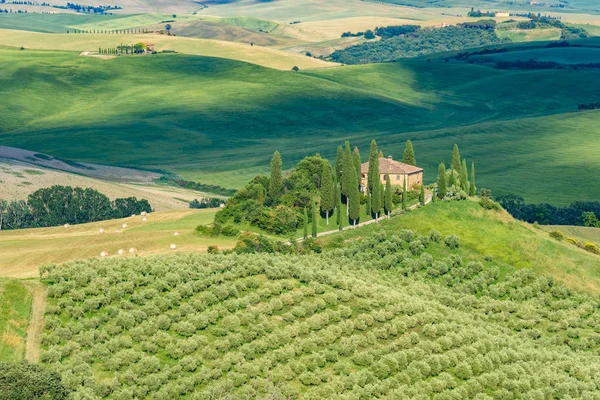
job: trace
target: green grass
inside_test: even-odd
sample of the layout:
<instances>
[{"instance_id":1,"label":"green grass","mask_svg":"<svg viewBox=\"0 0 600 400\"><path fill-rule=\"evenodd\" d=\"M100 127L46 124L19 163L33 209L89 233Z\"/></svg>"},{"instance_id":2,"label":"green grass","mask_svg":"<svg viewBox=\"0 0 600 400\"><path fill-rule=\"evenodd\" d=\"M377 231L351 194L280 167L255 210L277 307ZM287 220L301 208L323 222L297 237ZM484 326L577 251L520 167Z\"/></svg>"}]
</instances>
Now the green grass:
<instances>
[{"instance_id":1,"label":"green grass","mask_svg":"<svg viewBox=\"0 0 600 400\"><path fill-rule=\"evenodd\" d=\"M475 56L470 58L483 59L490 62L505 61L515 61L519 60L523 61L534 60L542 62L555 62L561 64L600 63L600 48L572 47L567 48L545 48L528 50L512 51L505 53L494 54L483 56Z\"/></svg>"},{"instance_id":2,"label":"green grass","mask_svg":"<svg viewBox=\"0 0 600 400\"><path fill-rule=\"evenodd\" d=\"M31 295L29 290L21 281L10 279L0 279L0 362L5 361L19 361L23 359L25 352L26 331L28 326L31 309Z\"/></svg>"},{"instance_id":3,"label":"green grass","mask_svg":"<svg viewBox=\"0 0 600 400\"><path fill-rule=\"evenodd\" d=\"M600 294L600 272L598 268L600 257L586 252L566 243L561 243L551 239L544 230L534 229L531 225L516 221L504 212L485 211L474 200L462 202L438 202L389 220L384 220L379 223L321 238L325 245L336 247L345 241L367 236L373 231L384 230L388 234L398 234L401 229L409 229L419 234L427 234L432 229L438 230L444 235L457 235L461 238L459 254L466 259L480 261L498 266L504 275L518 269L527 268L543 275L549 275L571 288L588 292L595 295ZM447 256L449 251L443 248L433 255Z\"/></svg>"},{"instance_id":4,"label":"green grass","mask_svg":"<svg viewBox=\"0 0 600 400\"><path fill-rule=\"evenodd\" d=\"M258 172L265 171L275 148L283 154L284 167L289 168L306 155L318 152L327 157L334 157L335 148L348 138L366 154L370 140L375 137L385 153L400 158L405 139L413 139L419 165L425 168L425 181L433 181L439 162L449 163L453 144L457 142L468 161L476 164L479 187L489 187L496 193L519 193L530 202L546 201L560 205L575 200L592 200L600 196L600 186L587 184L589 178L600 174L600 163L590 149L600 145L597 133L598 112L570 113L578 104L599 101L600 81L596 70L564 70L530 71L498 70L476 65L424 61L348 67L306 72L278 71L229 60L181 55L159 55L155 57L126 57L105 61L77 56L71 53L0 50L0 91L12 100L0 104L1 143L75 160L171 171L202 182L240 187Z\"/></svg>"},{"instance_id":5,"label":"green grass","mask_svg":"<svg viewBox=\"0 0 600 400\"><path fill-rule=\"evenodd\" d=\"M571 237L579 240L583 242L590 242L595 244L600 245L600 228L577 226L552 225L550 226L540 226L544 231L549 232L556 230L561 231L567 238Z\"/></svg>"},{"instance_id":6,"label":"green grass","mask_svg":"<svg viewBox=\"0 0 600 400\"><path fill-rule=\"evenodd\" d=\"M31 13L23 14L14 13L12 14L2 14L0 21L0 29L11 29L49 33L63 33L75 26L81 25L84 26L89 25L95 27L107 24L114 25L120 25L117 21L128 18L124 15L92 15L63 13L49 14L43 14Z\"/></svg>"},{"instance_id":7,"label":"green grass","mask_svg":"<svg viewBox=\"0 0 600 400\"><path fill-rule=\"evenodd\" d=\"M499 38L507 38L515 42L543 41L546 40L559 40L561 35L561 29L555 28L546 28L542 29L538 29L522 30L517 29L497 30L496 32Z\"/></svg>"}]
</instances>

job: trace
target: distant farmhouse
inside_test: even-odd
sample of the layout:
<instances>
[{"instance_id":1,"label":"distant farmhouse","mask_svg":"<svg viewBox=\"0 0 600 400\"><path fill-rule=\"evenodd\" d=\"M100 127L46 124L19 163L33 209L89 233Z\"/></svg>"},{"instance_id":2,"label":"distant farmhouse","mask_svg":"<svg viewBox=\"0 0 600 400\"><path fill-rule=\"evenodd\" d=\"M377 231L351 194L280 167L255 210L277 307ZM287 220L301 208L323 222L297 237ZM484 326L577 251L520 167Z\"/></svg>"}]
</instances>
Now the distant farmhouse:
<instances>
[{"instance_id":1,"label":"distant farmhouse","mask_svg":"<svg viewBox=\"0 0 600 400\"><path fill-rule=\"evenodd\" d=\"M393 160L392 156L379 158L379 173L381 182L385 185L386 179L386 175L389 173L391 184L395 186L403 186L405 178L407 181L407 188L411 188L417 185L421 185L423 182L423 169L421 168ZM369 166L368 162L361 164L361 192L367 186Z\"/></svg>"}]
</instances>

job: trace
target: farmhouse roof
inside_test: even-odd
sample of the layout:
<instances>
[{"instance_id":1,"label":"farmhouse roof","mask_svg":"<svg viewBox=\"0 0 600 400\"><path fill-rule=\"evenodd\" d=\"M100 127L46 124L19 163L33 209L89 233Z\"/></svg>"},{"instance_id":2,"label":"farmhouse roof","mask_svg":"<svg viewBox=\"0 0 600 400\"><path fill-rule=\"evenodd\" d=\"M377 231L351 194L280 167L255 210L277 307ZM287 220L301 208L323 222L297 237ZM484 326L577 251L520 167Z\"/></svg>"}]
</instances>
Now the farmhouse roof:
<instances>
[{"instance_id":1,"label":"farmhouse roof","mask_svg":"<svg viewBox=\"0 0 600 400\"><path fill-rule=\"evenodd\" d=\"M392 159L392 156L388 156L387 158L383 157L379 157L379 174L396 174L409 175L423 171L423 169L418 167L399 162ZM363 174L367 174L369 169L369 162L361 164L361 171Z\"/></svg>"}]
</instances>

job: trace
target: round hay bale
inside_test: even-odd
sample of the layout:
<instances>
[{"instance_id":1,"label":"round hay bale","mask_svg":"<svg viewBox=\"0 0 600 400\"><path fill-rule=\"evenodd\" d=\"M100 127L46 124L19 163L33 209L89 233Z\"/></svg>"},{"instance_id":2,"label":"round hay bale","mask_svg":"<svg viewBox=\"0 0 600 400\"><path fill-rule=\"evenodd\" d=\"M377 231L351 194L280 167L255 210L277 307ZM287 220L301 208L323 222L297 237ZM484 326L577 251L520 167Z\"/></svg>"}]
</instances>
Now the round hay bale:
<instances>
[{"instance_id":1,"label":"round hay bale","mask_svg":"<svg viewBox=\"0 0 600 400\"><path fill-rule=\"evenodd\" d=\"M100 256L103 257L103 258L108 256L108 252L104 251L100 253Z\"/></svg>"},{"instance_id":2,"label":"round hay bale","mask_svg":"<svg viewBox=\"0 0 600 400\"><path fill-rule=\"evenodd\" d=\"M124 255L125 253L126 252L122 249L119 249L118 252L119 255Z\"/></svg>"},{"instance_id":3,"label":"round hay bale","mask_svg":"<svg viewBox=\"0 0 600 400\"><path fill-rule=\"evenodd\" d=\"M129 253L132 254L136 253L137 251L136 249L132 247L132 248L129 249Z\"/></svg>"},{"instance_id":4,"label":"round hay bale","mask_svg":"<svg viewBox=\"0 0 600 400\"><path fill-rule=\"evenodd\" d=\"M179 232L175 232L174 235L174 236L178 236L181 234Z\"/></svg>"},{"instance_id":5,"label":"round hay bale","mask_svg":"<svg viewBox=\"0 0 600 400\"><path fill-rule=\"evenodd\" d=\"M64 228L67 229L65 228L69 228L70 225L68 224L64 224Z\"/></svg>"},{"instance_id":6,"label":"round hay bale","mask_svg":"<svg viewBox=\"0 0 600 400\"><path fill-rule=\"evenodd\" d=\"M147 220L146 216L145 218L144 216L142 219L143 222L146 222Z\"/></svg>"},{"instance_id":7,"label":"round hay bale","mask_svg":"<svg viewBox=\"0 0 600 400\"><path fill-rule=\"evenodd\" d=\"M146 211L142 211L144 212L141 212L141 216L147 216L147 212Z\"/></svg>"},{"instance_id":8,"label":"round hay bale","mask_svg":"<svg viewBox=\"0 0 600 400\"><path fill-rule=\"evenodd\" d=\"M177 248L176 244L171 244L170 247L171 250L175 250Z\"/></svg>"},{"instance_id":9,"label":"round hay bale","mask_svg":"<svg viewBox=\"0 0 600 400\"><path fill-rule=\"evenodd\" d=\"M123 225L122 223L122 228L125 229L129 226L125 223Z\"/></svg>"},{"instance_id":10,"label":"round hay bale","mask_svg":"<svg viewBox=\"0 0 600 400\"><path fill-rule=\"evenodd\" d=\"M105 233L105 230L101 228L99 231L100 235L101 234Z\"/></svg>"}]
</instances>

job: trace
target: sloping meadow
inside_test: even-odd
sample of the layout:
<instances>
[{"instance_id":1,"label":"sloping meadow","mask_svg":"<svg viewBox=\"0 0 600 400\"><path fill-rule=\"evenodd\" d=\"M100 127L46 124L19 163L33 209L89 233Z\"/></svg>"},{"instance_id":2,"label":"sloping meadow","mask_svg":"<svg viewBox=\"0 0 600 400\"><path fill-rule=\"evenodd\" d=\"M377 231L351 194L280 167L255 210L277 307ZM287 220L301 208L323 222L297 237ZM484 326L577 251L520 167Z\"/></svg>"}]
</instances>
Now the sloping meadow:
<instances>
[{"instance_id":1,"label":"sloping meadow","mask_svg":"<svg viewBox=\"0 0 600 400\"><path fill-rule=\"evenodd\" d=\"M419 399L600 398L600 316L597 299L570 291L525 269L500 279L498 270L461 259L457 254L437 260L427 252L438 246L457 245L456 237L444 238L434 230L426 237L403 231L391 237L379 232L326 253L300 256L279 254L219 255L182 254L147 258L90 260L42 268L42 276L49 289L41 361L59 371L73 398L185 398L198 399L243 398L366 399L370 398Z\"/></svg>"}]
</instances>

